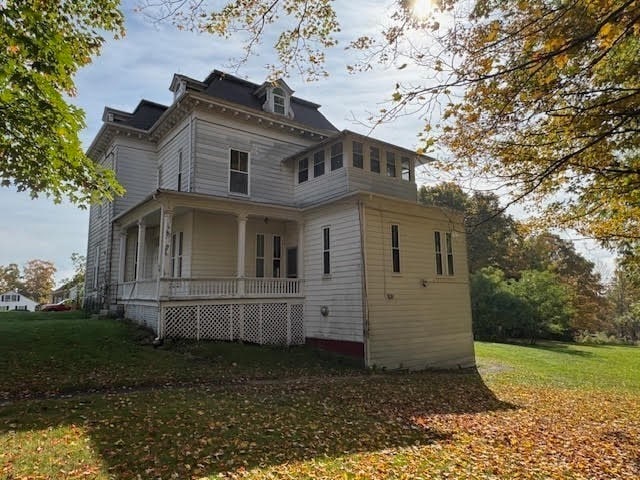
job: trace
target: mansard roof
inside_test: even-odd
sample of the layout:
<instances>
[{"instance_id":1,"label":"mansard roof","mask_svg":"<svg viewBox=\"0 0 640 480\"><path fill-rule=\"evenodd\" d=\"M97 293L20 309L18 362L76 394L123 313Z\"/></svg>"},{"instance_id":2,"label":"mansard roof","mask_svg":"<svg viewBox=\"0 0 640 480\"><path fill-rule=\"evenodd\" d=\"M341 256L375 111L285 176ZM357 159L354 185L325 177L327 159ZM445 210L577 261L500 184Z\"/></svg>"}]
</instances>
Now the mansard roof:
<instances>
[{"instance_id":1,"label":"mansard roof","mask_svg":"<svg viewBox=\"0 0 640 480\"><path fill-rule=\"evenodd\" d=\"M198 81L182 75L175 75L169 90L175 91L180 80L186 82L187 90L193 90L201 92L207 95L263 112L264 94L264 84L257 84L215 69L204 81ZM336 127L318 110L321 105L293 96L291 102L295 121L308 127L325 130L337 131ZM291 90L283 80L277 81L278 86L285 86L290 92Z\"/></svg>"},{"instance_id":2,"label":"mansard roof","mask_svg":"<svg viewBox=\"0 0 640 480\"><path fill-rule=\"evenodd\" d=\"M168 106L142 99L132 113L107 107L105 108L102 119L103 121L117 124L142 130L146 130L150 129L168 108Z\"/></svg>"}]
</instances>

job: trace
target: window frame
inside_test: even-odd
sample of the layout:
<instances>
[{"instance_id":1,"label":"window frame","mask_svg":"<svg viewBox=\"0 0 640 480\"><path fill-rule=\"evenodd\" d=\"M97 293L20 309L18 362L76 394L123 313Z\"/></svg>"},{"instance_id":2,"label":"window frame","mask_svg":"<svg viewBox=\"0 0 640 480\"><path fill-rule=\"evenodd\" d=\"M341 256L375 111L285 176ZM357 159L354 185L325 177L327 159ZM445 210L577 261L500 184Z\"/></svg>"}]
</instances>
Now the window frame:
<instances>
[{"instance_id":1,"label":"window frame","mask_svg":"<svg viewBox=\"0 0 640 480\"><path fill-rule=\"evenodd\" d=\"M453 243L452 232L445 232L445 244L447 260L447 272L448 276L455 276L454 264Z\"/></svg>"},{"instance_id":2,"label":"window frame","mask_svg":"<svg viewBox=\"0 0 640 480\"><path fill-rule=\"evenodd\" d=\"M399 224L391 224L391 241L392 263L392 271L395 275L401 273L401 262L399 240Z\"/></svg>"},{"instance_id":3,"label":"window frame","mask_svg":"<svg viewBox=\"0 0 640 480\"><path fill-rule=\"evenodd\" d=\"M362 142L358 142L354 140L352 143L352 166L355 168L364 169L364 145ZM357 144L360 147L358 152L356 148ZM360 158L358 164L356 162L356 158Z\"/></svg>"},{"instance_id":4,"label":"window frame","mask_svg":"<svg viewBox=\"0 0 640 480\"><path fill-rule=\"evenodd\" d=\"M330 150L330 161L331 171L338 170L344 166L344 147L343 142L340 141L331 145ZM339 147L339 153L336 148L334 153L334 147Z\"/></svg>"},{"instance_id":5,"label":"window frame","mask_svg":"<svg viewBox=\"0 0 640 480\"><path fill-rule=\"evenodd\" d=\"M288 111L287 104L287 97L286 93L283 88L277 87L272 88L272 107L273 113L280 115L286 116ZM277 106L282 108L282 112L276 110ZM276 101L276 99L281 99L281 104Z\"/></svg>"},{"instance_id":6,"label":"window frame","mask_svg":"<svg viewBox=\"0 0 640 480\"><path fill-rule=\"evenodd\" d=\"M400 177L402 180L411 182L412 180L411 158L407 156L400 156L401 164L401 173Z\"/></svg>"},{"instance_id":7,"label":"window frame","mask_svg":"<svg viewBox=\"0 0 640 480\"><path fill-rule=\"evenodd\" d=\"M266 238L264 233L256 233L255 264L255 278L265 278L266 271L265 270L265 259L266 243L265 238ZM261 275L259 275L259 268L258 270L259 261L261 261L262 269ZM260 243L259 239L262 238L262 255L260 255Z\"/></svg>"},{"instance_id":8,"label":"window frame","mask_svg":"<svg viewBox=\"0 0 640 480\"><path fill-rule=\"evenodd\" d=\"M392 178L396 178L397 176L396 159L395 152L390 151L386 151L386 167L385 171L387 177Z\"/></svg>"},{"instance_id":9,"label":"window frame","mask_svg":"<svg viewBox=\"0 0 640 480\"><path fill-rule=\"evenodd\" d=\"M235 195L247 197L250 196L251 186L250 174L251 168L251 153L248 151L238 149L230 147L229 149L228 162L228 193L231 195ZM247 193L239 192L231 190L231 182L232 172L241 174L245 174L247 178ZM232 156L232 152L243 153L247 155L247 171L235 170L231 168Z\"/></svg>"},{"instance_id":10,"label":"window frame","mask_svg":"<svg viewBox=\"0 0 640 480\"><path fill-rule=\"evenodd\" d=\"M441 231L434 231L434 245L435 257L436 275L441 276L444 274L442 254L442 246Z\"/></svg>"},{"instance_id":11,"label":"window frame","mask_svg":"<svg viewBox=\"0 0 640 480\"><path fill-rule=\"evenodd\" d=\"M380 148L378 147L370 146L369 152L370 162L370 171L374 173L380 174ZM374 151L377 152L375 156L373 155ZM376 165L376 169L374 169L374 164Z\"/></svg>"},{"instance_id":12,"label":"window frame","mask_svg":"<svg viewBox=\"0 0 640 480\"><path fill-rule=\"evenodd\" d=\"M182 191L182 180L183 158L183 153L181 149L178 152L178 164L177 185L177 191L180 192Z\"/></svg>"},{"instance_id":13,"label":"window frame","mask_svg":"<svg viewBox=\"0 0 640 480\"><path fill-rule=\"evenodd\" d=\"M322 150L315 151L313 156L314 162L314 178L322 176L326 173L326 157L324 149ZM321 170L320 174L317 170ZM317 167L322 167L320 168Z\"/></svg>"},{"instance_id":14,"label":"window frame","mask_svg":"<svg viewBox=\"0 0 640 480\"><path fill-rule=\"evenodd\" d=\"M309 180L309 157L305 157L298 160L298 184L304 183L305 182ZM305 168L301 168L302 162L306 162L306 166ZM303 177L302 172L305 172L304 178L301 177Z\"/></svg>"},{"instance_id":15,"label":"window frame","mask_svg":"<svg viewBox=\"0 0 640 480\"><path fill-rule=\"evenodd\" d=\"M281 278L282 274L282 251L283 247L282 242L282 236L275 233L272 237L272 278ZM278 247L276 250L276 246Z\"/></svg>"},{"instance_id":16,"label":"window frame","mask_svg":"<svg viewBox=\"0 0 640 480\"><path fill-rule=\"evenodd\" d=\"M171 255L171 278L182 278L183 268L183 252L184 234L182 230L178 232L174 232L172 236Z\"/></svg>"},{"instance_id":17,"label":"window frame","mask_svg":"<svg viewBox=\"0 0 640 480\"><path fill-rule=\"evenodd\" d=\"M322 226L322 268L323 276L327 277L331 275L331 242L330 225Z\"/></svg>"}]
</instances>

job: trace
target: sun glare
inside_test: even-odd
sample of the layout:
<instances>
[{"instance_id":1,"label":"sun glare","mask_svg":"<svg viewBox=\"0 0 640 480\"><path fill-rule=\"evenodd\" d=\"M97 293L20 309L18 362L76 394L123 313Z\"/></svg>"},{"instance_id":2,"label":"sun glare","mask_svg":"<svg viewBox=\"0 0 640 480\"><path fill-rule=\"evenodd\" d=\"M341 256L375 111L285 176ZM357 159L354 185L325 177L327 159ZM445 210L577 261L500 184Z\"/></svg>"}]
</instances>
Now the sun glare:
<instances>
[{"instance_id":1,"label":"sun glare","mask_svg":"<svg viewBox=\"0 0 640 480\"><path fill-rule=\"evenodd\" d=\"M434 10L434 0L412 0L412 4L411 9L413 16L421 20L426 18L432 14Z\"/></svg>"}]
</instances>

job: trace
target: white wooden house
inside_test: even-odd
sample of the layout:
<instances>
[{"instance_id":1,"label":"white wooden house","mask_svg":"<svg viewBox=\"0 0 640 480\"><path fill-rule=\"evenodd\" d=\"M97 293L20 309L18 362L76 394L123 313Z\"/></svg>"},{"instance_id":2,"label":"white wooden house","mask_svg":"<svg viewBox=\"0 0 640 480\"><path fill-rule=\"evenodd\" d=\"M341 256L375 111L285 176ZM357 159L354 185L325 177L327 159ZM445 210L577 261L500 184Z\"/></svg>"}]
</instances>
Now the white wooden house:
<instances>
[{"instance_id":1,"label":"white wooden house","mask_svg":"<svg viewBox=\"0 0 640 480\"><path fill-rule=\"evenodd\" d=\"M0 294L0 312L7 311L35 311L38 304L37 302L15 290L14 291L10 291Z\"/></svg>"},{"instance_id":2,"label":"white wooden house","mask_svg":"<svg viewBox=\"0 0 640 480\"><path fill-rule=\"evenodd\" d=\"M295 97L286 82L255 84L214 70L203 82L175 74L170 87L175 99L169 107L144 100L131 113L105 108L102 127L87 152L98 163L114 170L127 191L124 197L91 208L87 255L86 298L106 308L123 308L126 316L153 329L159 337L173 336L245 341L266 344L309 344L362 358L367 366L420 369L428 367L468 366L474 363L465 239L459 213L417 205L414 168L429 159L407 149L348 131L339 131L319 112L319 105Z\"/></svg>"}]
</instances>

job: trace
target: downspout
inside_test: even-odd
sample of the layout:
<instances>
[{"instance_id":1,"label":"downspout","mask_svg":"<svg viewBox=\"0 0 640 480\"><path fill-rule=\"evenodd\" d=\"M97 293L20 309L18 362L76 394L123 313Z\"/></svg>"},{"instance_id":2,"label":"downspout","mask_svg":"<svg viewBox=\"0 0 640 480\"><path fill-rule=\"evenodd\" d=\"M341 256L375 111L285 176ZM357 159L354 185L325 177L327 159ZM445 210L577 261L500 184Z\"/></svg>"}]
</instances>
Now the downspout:
<instances>
[{"instance_id":1,"label":"downspout","mask_svg":"<svg viewBox=\"0 0 640 480\"><path fill-rule=\"evenodd\" d=\"M365 367L370 367L369 331L369 312L368 305L367 282L367 261L366 248L367 244L366 239L366 224L365 207L364 202L360 199L358 202L358 206L360 233L361 267L362 301L363 325L364 353Z\"/></svg>"}]
</instances>

